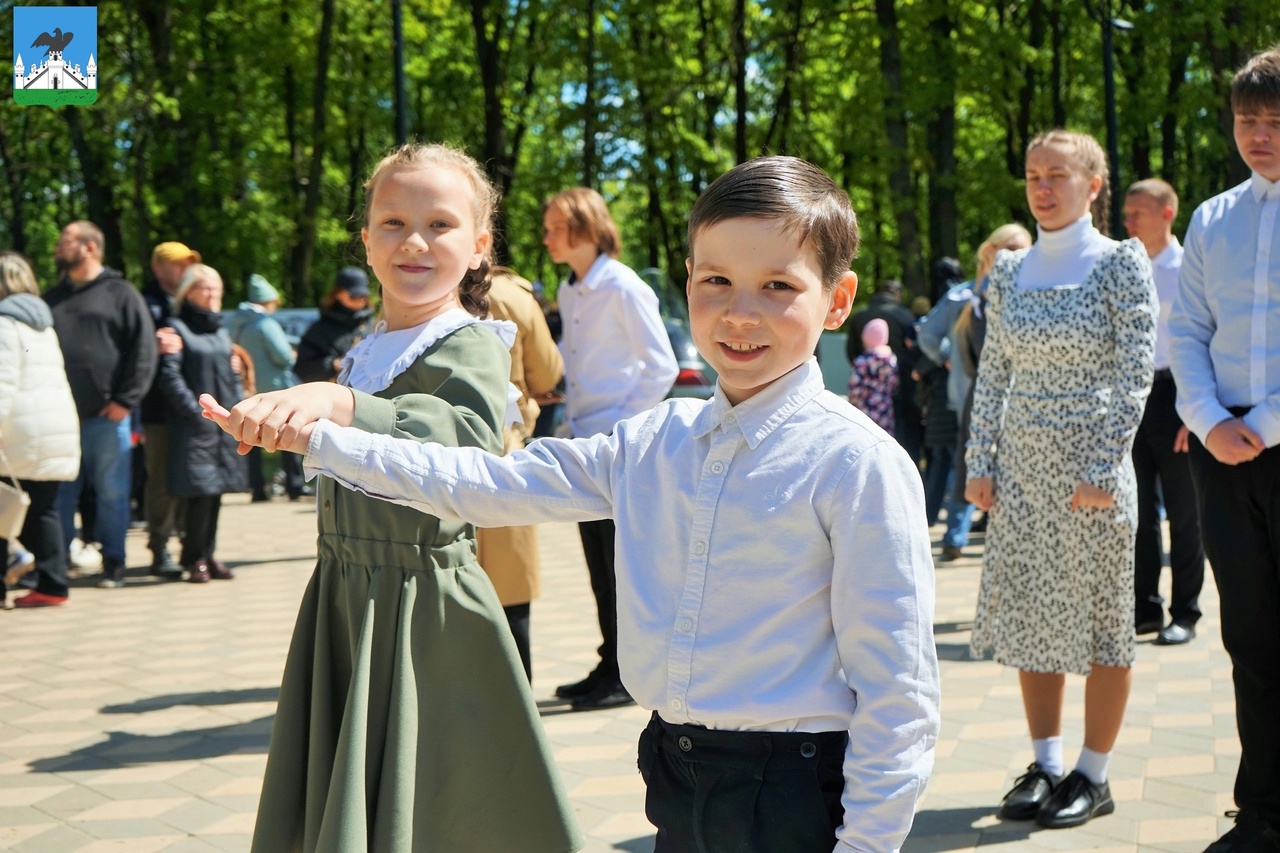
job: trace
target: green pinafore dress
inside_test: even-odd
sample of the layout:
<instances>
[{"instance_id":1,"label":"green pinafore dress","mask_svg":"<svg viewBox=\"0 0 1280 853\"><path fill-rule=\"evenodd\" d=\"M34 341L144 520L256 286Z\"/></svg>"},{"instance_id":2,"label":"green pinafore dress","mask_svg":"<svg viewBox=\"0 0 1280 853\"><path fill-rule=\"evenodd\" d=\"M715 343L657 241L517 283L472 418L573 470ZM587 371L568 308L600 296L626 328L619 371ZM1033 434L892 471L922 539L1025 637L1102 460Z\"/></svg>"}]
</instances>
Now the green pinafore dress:
<instances>
[{"instance_id":1,"label":"green pinafore dress","mask_svg":"<svg viewBox=\"0 0 1280 853\"><path fill-rule=\"evenodd\" d=\"M321 477L318 491L318 564L303 597L283 677L253 841L252 852L389 853L560 853L580 849L581 842L499 601L475 556L474 529L353 492ZM503 343L491 329L472 323L434 342L384 389L373 395L356 392L355 426L368 431L501 452L510 362Z\"/></svg>"}]
</instances>

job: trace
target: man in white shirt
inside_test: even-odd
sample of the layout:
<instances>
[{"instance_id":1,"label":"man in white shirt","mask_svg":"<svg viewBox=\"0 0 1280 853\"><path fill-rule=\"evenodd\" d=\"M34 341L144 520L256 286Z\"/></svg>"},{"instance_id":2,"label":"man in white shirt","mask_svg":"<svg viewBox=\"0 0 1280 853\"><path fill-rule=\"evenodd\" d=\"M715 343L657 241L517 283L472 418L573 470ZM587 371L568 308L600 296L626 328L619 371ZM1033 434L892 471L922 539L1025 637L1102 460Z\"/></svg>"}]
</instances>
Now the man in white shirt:
<instances>
[{"instance_id":1,"label":"man in white shirt","mask_svg":"<svg viewBox=\"0 0 1280 853\"><path fill-rule=\"evenodd\" d=\"M1234 76L1231 88L1235 145L1252 172L1249 180L1199 205L1188 228L1178 294L1170 321L1172 366L1178 389L1178 411L1192 434L1190 455L1205 548L1219 588L1223 644L1232 659L1238 729L1242 753L1233 793L1239 809L1235 827L1205 851L1211 853L1280 851L1280 726L1275 725L1280 701L1280 461L1280 253L1280 47L1256 55Z\"/></svg>"},{"instance_id":2,"label":"man in white shirt","mask_svg":"<svg viewBox=\"0 0 1280 853\"><path fill-rule=\"evenodd\" d=\"M1154 381L1136 437L1132 455L1138 490L1138 527L1135 550L1135 627L1138 635L1158 632L1155 644L1172 645L1187 643L1195 637L1195 626L1201 615L1198 600L1204 577L1204 558L1190 469L1187 459L1188 431L1176 413L1176 387L1170 367L1169 319L1184 251L1171 229L1177 214L1178 198L1172 186L1160 179L1147 179L1131 185L1124 201L1124 224L1130 236L1141 240L1151 260L1159 305L1156 328ZM1171 621L1165 626L1163 600L1158 590L1163 552L1159 507L1161 495L1170 527L1170 558L1172 589L1169 608Z\"/></svg>"},{"instance_id":3,"label":"man in white shirt","mask_svg":"<svg viewBox=\"0 0 1280 853\"><path fill-rule=\"evenodd\" d=\"M656 294L628 267L616 259L621 251L621 237L600 194L581 186L561 192L543 203L544 243L553 261L569 265L572 274L557 295L563 326L560 348L564 359L566 386L566 425L572 438L611 434L616 423L653 407L667 395L679 371L660 312ZM602 638L599 664L584 680L558 687L555 695L571 701L575 711L624 705L633 701L620 680L618 669L615 562L614 555L615 525L611 518L580 523L580 534L595 599Z\"/></svg>"}]
</instances>

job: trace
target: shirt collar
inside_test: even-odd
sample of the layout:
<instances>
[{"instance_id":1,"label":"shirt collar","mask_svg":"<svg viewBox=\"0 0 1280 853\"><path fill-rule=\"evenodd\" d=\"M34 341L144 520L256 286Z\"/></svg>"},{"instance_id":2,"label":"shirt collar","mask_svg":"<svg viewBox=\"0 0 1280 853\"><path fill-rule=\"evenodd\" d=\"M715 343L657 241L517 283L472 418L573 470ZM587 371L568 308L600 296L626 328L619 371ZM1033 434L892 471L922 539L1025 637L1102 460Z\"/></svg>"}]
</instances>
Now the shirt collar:
<instances>
[{"instance_id":1,"label":"shirt collar","mask_svg":"<svg viewBox=\"0 0 1280 853\"><path fill-rule=\"evenodd\" d=\"M606 253L601 252L583 277L578 278L575 273L571 273L568 283L572 285L579 285L588 289L595 290L599 283L601 270L612 258Z\"/></svg>"},{"instance_id":2,"label":"shirt collar","mask_svg":"<svg viewBox=\"0 0 1280 853\"><path fill-rule=\"evenodd\" d=\"M751 398L736 406L730 405L718 382L712 399L699 414L693 425L693 433L696 438L704 437L718 427L726 431L735 430L741 432L749 447L753 450L802 407L825 389L822 373L816 359L811 357L803 364L776 380Z\"/></svg>"},{"instance_id":3,"label":"shirt collar","mask_svg":"<svg viewBox=\"0 0 1280 853\"><path fill-rule=\"evenodd\" d=\"M1183 249L1175 236L1171 242L1154 257L1151 260L1153 267L1175 267L1180 265Z\"/></svg>"},{"instance_id":4,"label":"shirt collar","mask_svg":"<svg viewBox=\"0 0 1280 853\"><path fill-rule=\"evenodd\" d=\"M1269 199L1280 199L1280 181L1270 181L1255 171L1251 173L1251 189L1254 197L1259 203Z\"/></svg>"}]
</instances>

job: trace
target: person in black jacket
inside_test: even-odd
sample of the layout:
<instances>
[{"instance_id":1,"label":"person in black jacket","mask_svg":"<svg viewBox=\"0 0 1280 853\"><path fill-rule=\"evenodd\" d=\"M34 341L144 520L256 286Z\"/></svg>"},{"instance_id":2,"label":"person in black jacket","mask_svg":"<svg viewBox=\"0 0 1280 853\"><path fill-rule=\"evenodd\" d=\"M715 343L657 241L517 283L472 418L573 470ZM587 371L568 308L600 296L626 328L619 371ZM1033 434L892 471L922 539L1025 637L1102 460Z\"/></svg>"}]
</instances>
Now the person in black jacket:
<instances>
[{"instance_id":1,"label":"person in black jacket","mask_svg":"<svg viewBox=\"0 0 1280 853\"><path fill-rule=\"evenodd\" d=\"M171 495L185 499L186 509L180 561L192 583L232 579L234 574L214 557L222 494L248 490L248 472L245 458L238 454L236 441L202 416L198 396L206 392L218 399L238 401L244 397L240 376L231 367L232 344L228 332L222 328L221 302L224 288L219 273L204 264L194 264L185 271L174 299L174 314L166 322L182 339L182 351L162 356L158 383L166 398L169 441L168 486Z\"/></svg>"},{"instance_id":2,"label":"person in black jacket","mask_svg":"<svg viewBox=\"0 0 1280 853\"><path fill-rule=\"evenodd\" d=\"M146 394L155 371L156 350L154 325L140 292L117 271L103 266L104 237L100 229L88 221L78 221L65 226L55 248L55 264L61 281L44 295L51 309L81 427L81 467L78 479L59 488L59 510L67 543L75 536L75 512L82 491L90 483L97 494L96 534L84 538L101 542L104 572L99 587L121 586L125 565L125 537L130 520L131 450L131 411Z\"/></svg>"},{"instance_id":3,"label":"person in black jacket","mask_svg":"<svg viewBox=\"0 0 1280 853\"><path fill-rule=\"evenodd\" d=\"M370 289L366 272L356 267L346 267L339 271L332 289L321 301L321 317L304 332L298 347L294 372L302 382L321 381L335 381L341 369L341 360L351 348L371 331L373 311L370 307Z\"/></svg>"}]
</instances>

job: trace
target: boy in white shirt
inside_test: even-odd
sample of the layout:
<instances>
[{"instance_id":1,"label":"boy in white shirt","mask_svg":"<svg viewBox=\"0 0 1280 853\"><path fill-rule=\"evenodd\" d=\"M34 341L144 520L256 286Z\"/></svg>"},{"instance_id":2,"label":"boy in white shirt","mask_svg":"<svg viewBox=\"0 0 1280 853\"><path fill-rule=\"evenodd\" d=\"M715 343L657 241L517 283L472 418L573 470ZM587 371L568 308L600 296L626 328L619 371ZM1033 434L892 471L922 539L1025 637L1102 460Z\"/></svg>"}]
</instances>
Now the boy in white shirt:
<instances>
[{"instance_id":1,"label":"boy in white shirt","mask_svg":"<svg viewBox=\"0 0 1280 853\"><path fill-rule=\"evenodd\" d=\"M640 739L639 766L648 788L645 811L658 829L656 851L739 852L893 851L902 846L931 770L939 722L939 678L932 632L933 572L919 476L897 442L844 400L826 391L812 354L821 331L842 325L854 300L857 223L848 198L820 169L794 157L765 157L739 165L708 187L691 212L688 296L694 341L720 377L711 401L670 400L588 439L542 439L506 457L391 439L338 427L352 418L346 400L319 407L298 388L245 401L228 414L206 397L208 415L245 443L307 451L306 466L374 496L489 527L549 520L616 519L620 677L637 702L655 713Z\"/></svg>"},{"instance_id":2,"label":"boy in white shirt","mask_svg":"<svg viewBox=\"0 0 1280 853\"><path fill-rule=\"evenodd\" d=\"M1222 640L1232 662L1241 757L1234 788L1237 824L1205 853L1280 853L1280 728L1276 724L1280 695L1280 471L1280 261L1280 45L1254 56L1232 79L1231 94L1236 148L1252 172L1250 179L1198 206L1187 231L1177 294L1170 319L1172 369L1177 387L1177 411L1192 434L1190 458L1204 546L1219 588Z\"/></svg>"}]
</instances>

